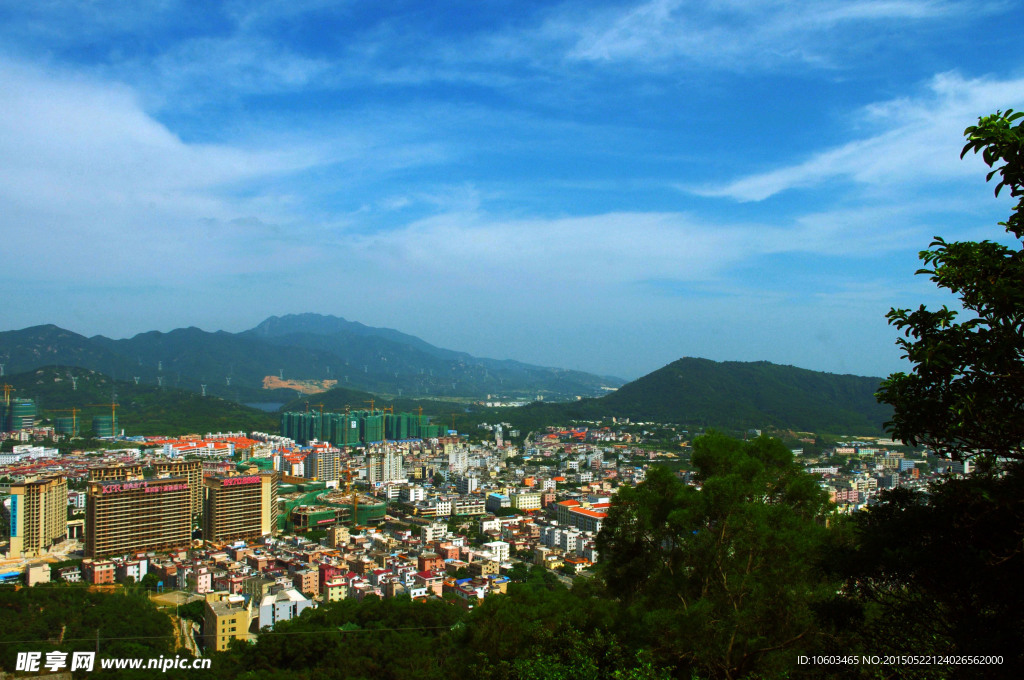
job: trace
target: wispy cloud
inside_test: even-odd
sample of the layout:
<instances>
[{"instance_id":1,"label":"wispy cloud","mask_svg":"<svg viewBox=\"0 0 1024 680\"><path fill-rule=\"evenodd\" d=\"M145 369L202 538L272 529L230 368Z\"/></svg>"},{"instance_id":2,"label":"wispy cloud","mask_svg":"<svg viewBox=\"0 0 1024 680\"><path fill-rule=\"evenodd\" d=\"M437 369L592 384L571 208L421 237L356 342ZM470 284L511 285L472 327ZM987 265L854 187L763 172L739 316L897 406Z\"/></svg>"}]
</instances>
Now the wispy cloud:
<instances>
[{"instance_id":1,"label":"wispy cloud","mask_svg":"<svg viewBox=\"0 0 1024 680\"><path fill-rule=\"evenodd\" d=\"M967 79L955 73L946 73L934 77L922 95L912 98L901 98L864 107L857 119L861 127L876 130L876 133L818 153L796 164L726 182L720 185L705 185L688 189L703 196L729 197L741 201L759 201L790 189L813 187L840 179L864 185L898 185L904 187L932 181L978 174L980 160L959 161L963 128L982 114L1024 104L1024 79Z\"/></svg>"},{"instance_id":2,"label":"wispy cloud","mask_svg":"<svg viewBox=\"0 0 1024 680\"><path fill-rule=\"evenodd\" d=\"M584 18L573 7L547 21L542 32L571 42L566 56L573 60L605 62L689 63L713 69L757 71L795 63L838 66L833 57L841 51L863 49L873 38L860 32L880 25L953 19L985 9L978 2L950 2L939 0L811 0L804 2L789 0L769 0L764 2L685 0L653 0L644 3L606 9ZM850 31L858 31L857 40L851 40Z\"/></svg>"}]
</instances>

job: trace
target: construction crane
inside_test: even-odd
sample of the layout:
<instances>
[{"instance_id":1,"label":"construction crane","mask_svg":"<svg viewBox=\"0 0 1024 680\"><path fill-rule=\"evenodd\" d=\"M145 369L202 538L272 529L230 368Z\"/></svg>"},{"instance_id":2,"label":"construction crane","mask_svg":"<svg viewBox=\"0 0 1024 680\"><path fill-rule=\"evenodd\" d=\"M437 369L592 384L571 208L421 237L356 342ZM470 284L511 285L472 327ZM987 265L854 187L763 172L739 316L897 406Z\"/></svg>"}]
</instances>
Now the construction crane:
<instances>
[{"instance_id":1,"label":"construction crane","mask_svg":"<svg viewBox=\"0 0 1024 680\"><path fill-rule=\"evenodd\" d=\"M111 409L111 414L112 418L111 427L112 436L116 436L116 407L121 405L113 401L109 403L97 404L88 404L85 406L92 407L105 407L109 406Z\"/></svg>"},{"instance_id":2,"label":"construction crane","mask_svg":"<svg viewBox=\"0 0 1024 680\"><path fill-rule=\"evenodd\" d=\"M348 497L352 505L352 512L351 519L352 527L355 528L358 524L358 502L359 504L358 493L353 484L353 474L350 465L347 465L344 471L346 487L344 496Z\"/></svg>"},{"instance_id":3,"label":"construction crane","mask_svg":"<svg viewBox=\"0 0 1024 680\"><path fill-rule=\"evenodd\" d=\"M77 424L77 414L82 410L72 407L74 408L68 409L48 410L49 413L68 412L72 412L72 433L76 435L78 431Z\"/></svg>"},{"instance_id":4,"label":"construction crane","mask_svg":"<svg viewBox=\"0 0 1024 680\"><path fill-rule=\"evenodd\" d=\"M8 407L10 404L10 391L17 391L11 385L4 383L2 387L4 391L4 397L5 403Z\"/></svg>"},{"instance_id":5,"label":"construction crane","mask_svg":"<svg viewBox=\"0 0 1024 680\"><path fill-rule=\"evenodd\" d=\"M422 405L417 407L418 416L417 423L418 429L417 429L419 437L422 439L423 437L423 422L422 417L423 409Z\"/></svg>"},{"instance_id":6,"label":"construction crane","mask_svg":"<svg viewBox=\"0 0 1024 680\"><path fill-rule=\"evenodd\" d=\"M390 412L393 420L394 414L393 406L389 407L383 407L380 409L382 413L382 439L383 449L386 450L386 441L387 443L386 429L387 421L384 415L385 412Z\"/></svg>"},{"instance_id":7,"label":"construction crane","mask_svg":"<svg viewBox=\"0 0 1024 680\"><path fill-rule=\"evenodd\" d=\"M307 406L307 414L308 412L308 407L311 405L315 407L319 405L319 410L320 420L318 424L319 432L317 439L323 440L324 436L323 413L324 405L323 403L315 404L309 404L309 402L306 402Z\"/></svg>"}]
</instances>

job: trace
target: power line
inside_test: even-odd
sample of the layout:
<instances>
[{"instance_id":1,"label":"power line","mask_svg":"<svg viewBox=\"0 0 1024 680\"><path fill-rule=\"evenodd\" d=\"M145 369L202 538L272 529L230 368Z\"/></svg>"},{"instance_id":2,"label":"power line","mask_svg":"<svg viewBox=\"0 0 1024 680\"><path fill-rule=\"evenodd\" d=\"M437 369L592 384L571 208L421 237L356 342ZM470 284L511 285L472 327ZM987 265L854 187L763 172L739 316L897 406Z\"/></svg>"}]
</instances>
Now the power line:
<instances>
[{"instance_id":1,"label":"power line","mask_svg":"<svg viewBox=\"0 0 1024 680\"><path fill-rule=\"evenodd\" d=\"M349 634L378 632L382 633L387 632L422 631L431 630L453 630L453 626L434 626L395 628L373 628L345 630L339 628L313 631L294 631L290 632L278 631L271 631L261 632L255 635L260 637L267 636L285 636L337 634ZM85 642L126 640L146 640L176 638L175 634L159 636L125 636L113 637L65 638L60 644L71 642ZM33 644L37 643L58 644L55 640L0 640L0 644Z\"/></svg>"}]
</instances>

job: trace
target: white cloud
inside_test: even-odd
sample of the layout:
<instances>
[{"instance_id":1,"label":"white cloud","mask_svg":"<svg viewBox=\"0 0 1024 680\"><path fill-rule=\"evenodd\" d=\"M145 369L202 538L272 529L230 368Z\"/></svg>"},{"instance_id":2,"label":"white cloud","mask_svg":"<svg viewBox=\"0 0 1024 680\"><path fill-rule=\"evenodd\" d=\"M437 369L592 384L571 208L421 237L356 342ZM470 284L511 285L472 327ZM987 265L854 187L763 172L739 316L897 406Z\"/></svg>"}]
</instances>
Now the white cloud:
<instances>
[{"instance_id":1,"label":"white cloud","mask_svg":"<svg viewBox=\"0 0 1024 680\"><path fill-rule=\"evenodd\" d=\"M375 270L403 280L401 272L431 271L439 266L438 254L442 252L447 286L470 286L499 295L514 284L517 290L536 286L567 301L582 290L617 289L639 282L659 279L694 282L721 281L733 266L749 263L767 255L789 253L870 257L904 247L909 237L922 238L921 232L897 210L881 209L807 215L785 226L707 221L682 213L622 212L572 217L509 219L479 211L448 212L412 222L403 227L373 234L348 233L343 235L345 253L358 253L356 260L371 263Z\"/></svg>"},{"instance_id":2,"label":"white cloud","mask_svg":"<svg viewBox=\"0 0 1024 680\"><path fill-rule=\"evenodd\" d=\"M272 210L276 200L266 195L243 199L232 194L242 184L302 169L320 159L301 150L261 150L186 143L142 110L133 91L126 87L36 69L9 62L0 62L0 78L6 83L0 95L0 158L0 232L4 233L5 247L21 255L11 259L8 273L37 278L39 265L44 262L55 279L107 280L149 270L155 261L185 263L176 266L223 266L242 231L251 236L261 230L255 223L230 223L237 218L259 213L270 220L287 217L287 212Z\"/></svg>"},{"instance_id":3,"label":"white cloud","mask_svg":"<svg viewBox=\"0 0 1024 680\"><path fill-rule=\"evenodd\" d=\"M923 183L978 174L980 159L959 160L963 129L979 117L997 109L1018 108L1024 103L1024 79L966 79L956 73L945 73L932 78L925 93L915 98L902 98L865 107L859 117L863 127L877 130L876 134L816 154L797 164L715 185L688 187L691 192L706 196L727 197L742 201L759 201L789 189L811 187L841 179L864 185L884 185L915 186Z\"/></svg>"},{"instance_id":4,"label":"white cloud","mask_svg":"<svg viewBox=\"0 0 1024 680\"><path fill-rule=\"evenodd\" d=\"M975 2L950 2L939 0L770 0L766 1L654 0L645 3L583 15L576 7L550 18L541 33L571 42L567 55L572 60L608 62L674 63L687 62L711 68L756 71L791 63L837 64L832 57L841 50L857 49L875 38L871 35L850 34L867 26L954 18L986 11L986 6Z\"/></svg>"}]
</instances>

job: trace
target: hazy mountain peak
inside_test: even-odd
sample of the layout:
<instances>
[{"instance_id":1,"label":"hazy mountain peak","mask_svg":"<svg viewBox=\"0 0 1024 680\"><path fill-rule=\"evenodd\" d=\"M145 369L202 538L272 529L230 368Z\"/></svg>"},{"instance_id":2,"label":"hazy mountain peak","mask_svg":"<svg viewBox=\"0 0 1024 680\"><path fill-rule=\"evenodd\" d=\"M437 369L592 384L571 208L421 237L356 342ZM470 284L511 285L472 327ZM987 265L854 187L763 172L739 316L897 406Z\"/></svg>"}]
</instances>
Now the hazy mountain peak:
<instances>
[{"instance_id":1,"label":"hazy mountain peak","mask_svg":"<svg viewBox=\"0 0 1024 680\"><path fill-rule=\"evenodd\" d=\"M357 329L368 329L362 323L349 321L341 317L314 313L302 313L269 317L252 329L252 333L265 336L276 336L300 333L308 333L320 335L331 335L341 332L350 332Z\"/></svg>"}]
</instances>

